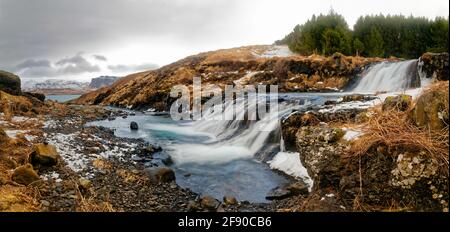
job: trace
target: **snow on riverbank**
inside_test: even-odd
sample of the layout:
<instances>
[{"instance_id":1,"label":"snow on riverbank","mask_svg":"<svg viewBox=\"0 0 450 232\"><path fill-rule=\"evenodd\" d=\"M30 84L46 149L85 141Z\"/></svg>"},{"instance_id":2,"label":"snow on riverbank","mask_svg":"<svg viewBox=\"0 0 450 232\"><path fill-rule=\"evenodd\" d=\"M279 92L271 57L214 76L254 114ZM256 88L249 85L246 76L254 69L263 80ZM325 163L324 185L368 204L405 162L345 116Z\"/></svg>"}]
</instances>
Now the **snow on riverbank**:
<instances>
[{"instance_id":1,"label":"snow on riverbank","mask_svg":"<svg viewBox=\"0 0 450 232\"><path fill-rule=\"evenodd\" d=\"M278 152L272 160L268 162L270 166L270 168L278 170L283 172L293 177L301 179L308 185L309 191L311 191L313 184L313 180L309 176L306 169L302 164L300 160L300 156L299 153L289 152Z\"/></svg>"}]
</instances>

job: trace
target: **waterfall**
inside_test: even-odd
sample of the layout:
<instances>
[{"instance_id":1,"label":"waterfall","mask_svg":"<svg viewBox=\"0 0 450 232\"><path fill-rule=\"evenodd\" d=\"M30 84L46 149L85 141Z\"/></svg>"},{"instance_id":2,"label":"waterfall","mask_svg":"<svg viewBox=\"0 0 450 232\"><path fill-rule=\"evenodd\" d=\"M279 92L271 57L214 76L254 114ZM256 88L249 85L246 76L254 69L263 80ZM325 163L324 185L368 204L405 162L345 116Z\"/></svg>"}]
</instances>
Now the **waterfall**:
<instances>
[{"instance_id":1,"label":"waterfall","mask_svg":"<svg viewBox=\"0 0 450 232\"><path fill-rule=\"evenodd\" d=\"M245 99L237 99L235 103L229 102L213 108L224 110L210 111L206 111L202 120L193 122L188 126L195 131L199 131L211 134L211 138L206 140L201 145L183 144L173 146L175 153L173 157L175 161L180 163L187 162L204 163L209 162L216 163L227 162L234 159L245 158L253 158L257 154L272 149L268 144L275 144L278 151L281 137L280 123L280 119L294 110L298 110L305 106L305 101L292 101L279 103L278 109L272 109L266 114L257 120L248 120L256 117L251 115L256 112L256 105L250 104ZM222 115L232 115L233 111L237 115L231 120L221 120ZM261 105L262 98L256 101Z\"/></svg>"},{"instance_id":2,"label":"waterfall","mask_svg":"<svg viewBox=\"0 0 450 232\"><path fill-rule=\"evenodd\" d=\"M383 62L376 64L372 66L362 74L359 81L355 87L353 88L352 92L369 93L380 92L384 91L389 92L403 91L415 87L420 87L420 78L418 68L418 60L406 60L408 61L394 62Z\"/></svg>"}]
</instances>

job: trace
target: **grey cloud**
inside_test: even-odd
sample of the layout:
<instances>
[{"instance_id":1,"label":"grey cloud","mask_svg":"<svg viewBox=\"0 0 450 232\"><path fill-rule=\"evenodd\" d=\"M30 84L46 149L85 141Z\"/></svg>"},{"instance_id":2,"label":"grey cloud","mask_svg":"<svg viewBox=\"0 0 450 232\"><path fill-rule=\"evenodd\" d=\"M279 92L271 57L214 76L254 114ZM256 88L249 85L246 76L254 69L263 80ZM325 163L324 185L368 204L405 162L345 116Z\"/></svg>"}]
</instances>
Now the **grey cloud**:
<instances>
[{"instance_id":1,"label":"grey cloud","mask_svg":"<svg viewBox=\"0 0 450 232\"><path fill-rule=\"evenodd\" d=\"M223 29L226 21L234 16L230 12L235 8L237 0L176 0L172 1L162 0L142 0L136 1L114 0L76 0L41 0L37 1L21 0L0 0L0 30L1 34L0 49L0 68L11 67L22 60L43 57L55 58L82 50L90 52L117 47L118 44L128 43L137 39L143 40L172 38L175 42L194 43L201 43L207 41L211 41L211 37L207 38L205 34L222 38L220 33L226 33Z\"/></svg>"},{"instance_id":2,"label":"grey cloud","mask_svg":"<svg viewBox=\"0 0 450 232\"><path fill-rule=\"evenodd\" d=\"M114 72L118 73L133 72L141 71L150 70L158 68L158 66L157 64L149 63L142 63L144 64L132 65L134 64L128 65L123 64L113 65L109 65L108 68L109 69Z\"/></svg>"},{"instance_id":3,"label":"grey cloud","mask_svg":"<svg viewBox=\"0 0 450 232\"><path fill-rule=\"evenodd\" d=\"M100 69L98 65L94 65L87 61L80 53L70 58L65 58L60 60L55 63L57 66L61 66L61 72L65 74L77 74L87 72L95 72L100 71Z\"/></svg>"},{"instance_id":4,"label":"grey cloud","mask_svg":"<svg viewBox=\"0 0 450 232\"><path fill-rule=\"evenodd\" d=\"M93 57L97 60L101 61L105 61L106 63L107 59L105 56L101 55L93 55Z\"/></svg>"},{"instance_id":5,"label":"grey cloud","mask_svg":"<svg viewBox=\"0 0 450 232\"><path fill-rule=\"evenodd\" d=\"M28 59L17 65L16 64L16 69L20 70L23 69L28 68L45 67L51 67L51 62L48 60L44 59L38 60L32 59Z\"/></svg>"},{"instance_id":6,"label":"grey cloud","mask_svg":"<svg viewBox=\"0 0 450 232\"><path fill-rule=\"evenodd\" d=\"M29 59L15 66L15 72L24 77L52 77L64 75L69 74L77 74L97 72L101 70L99 66L91 63L83 57L81 53L79 53L71 57L61 59L54 63L46 59L38 60Z\"/></svg>"}]
</instances>

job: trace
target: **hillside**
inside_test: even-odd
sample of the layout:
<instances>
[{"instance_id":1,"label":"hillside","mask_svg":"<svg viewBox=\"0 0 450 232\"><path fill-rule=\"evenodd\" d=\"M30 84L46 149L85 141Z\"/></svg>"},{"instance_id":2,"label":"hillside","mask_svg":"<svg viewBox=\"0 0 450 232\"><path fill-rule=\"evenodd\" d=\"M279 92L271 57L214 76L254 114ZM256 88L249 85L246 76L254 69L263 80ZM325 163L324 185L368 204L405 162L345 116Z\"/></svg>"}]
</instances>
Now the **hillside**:
<instances>
[{"instance_id":1,"label":"hillside","mask_svg":"<svg viewBox=\"0 0 450 232\"><path fill-rule=\"evenodd\" d=\"M192 83L192 78L197 76L202 78L202 84L216 84L222 88L226 85L231 85L237 82L244 85L266 84L278 84L280 92L332 92L344 89L354 76L370 64L388 59L355 57L348 57L337 53L330 57L318 56L303 56L292 53L284 46L259 45L261 46L250 46L206 52L190 56L156 70L133 74L123 78L115 84L84 95L72 102L78 104L92 104L113 105L135 109L146 108L154 108L158 110L165 110L170 102L168 94L173 85L182 84L188 85Z\"/></svg>"}]
</instances>

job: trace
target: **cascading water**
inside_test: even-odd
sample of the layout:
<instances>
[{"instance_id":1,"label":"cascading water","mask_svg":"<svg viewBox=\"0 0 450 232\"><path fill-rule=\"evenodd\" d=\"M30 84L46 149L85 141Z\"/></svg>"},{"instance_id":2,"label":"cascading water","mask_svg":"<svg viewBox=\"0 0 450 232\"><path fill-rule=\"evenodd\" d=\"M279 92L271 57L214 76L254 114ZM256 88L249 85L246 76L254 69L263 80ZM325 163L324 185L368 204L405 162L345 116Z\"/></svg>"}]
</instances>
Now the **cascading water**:
<instances>
[{"instance_id":1,"label":"cascading water","mask_svg":"<svg viewBox=\"0 0 450 232\"><path fill-rule=\"evenodd\" d=\"M418 69L418 60L407 60L409 61L393 62L383 62L376 64L372 66L362 74L359 81L356 86L352 90L352 92L365 93L383 92L381 91L390 92L403 91L413 87L420 87L420 81Z\"/></svg>"},{"instance_id":2,"label":"cascading water","mask_svg":"<svg viewBox=\"0 0 450 232\"><path fill-rule=\"evenodd\" d=\"M207 111L204 116L204 120L194 122L189 125L194 131L199 131L212 134L212 139L201 144L195 144L193 148L191 144L180 144L173 147L176 152L173 155L174 162L181 163L193 162L198 163L221 163L240 158L252 158L267 145L268 140L271 140L278 145L280 141L280 118L288 114L294 110L298 110L305 106L298 103L300 102L280 103L278 109L272 109L263 117L258 120L246 120L252 117L252 114L257 112L257 105L248 104L248 101L241 99L237 99L235 104L227 103L217 108L223 108L223 111ZM223 115L232 115L234 111L236 115L233 120L221 120ZM258 99L260 105L263 99Z\"/></svg>"}]
</instances>

